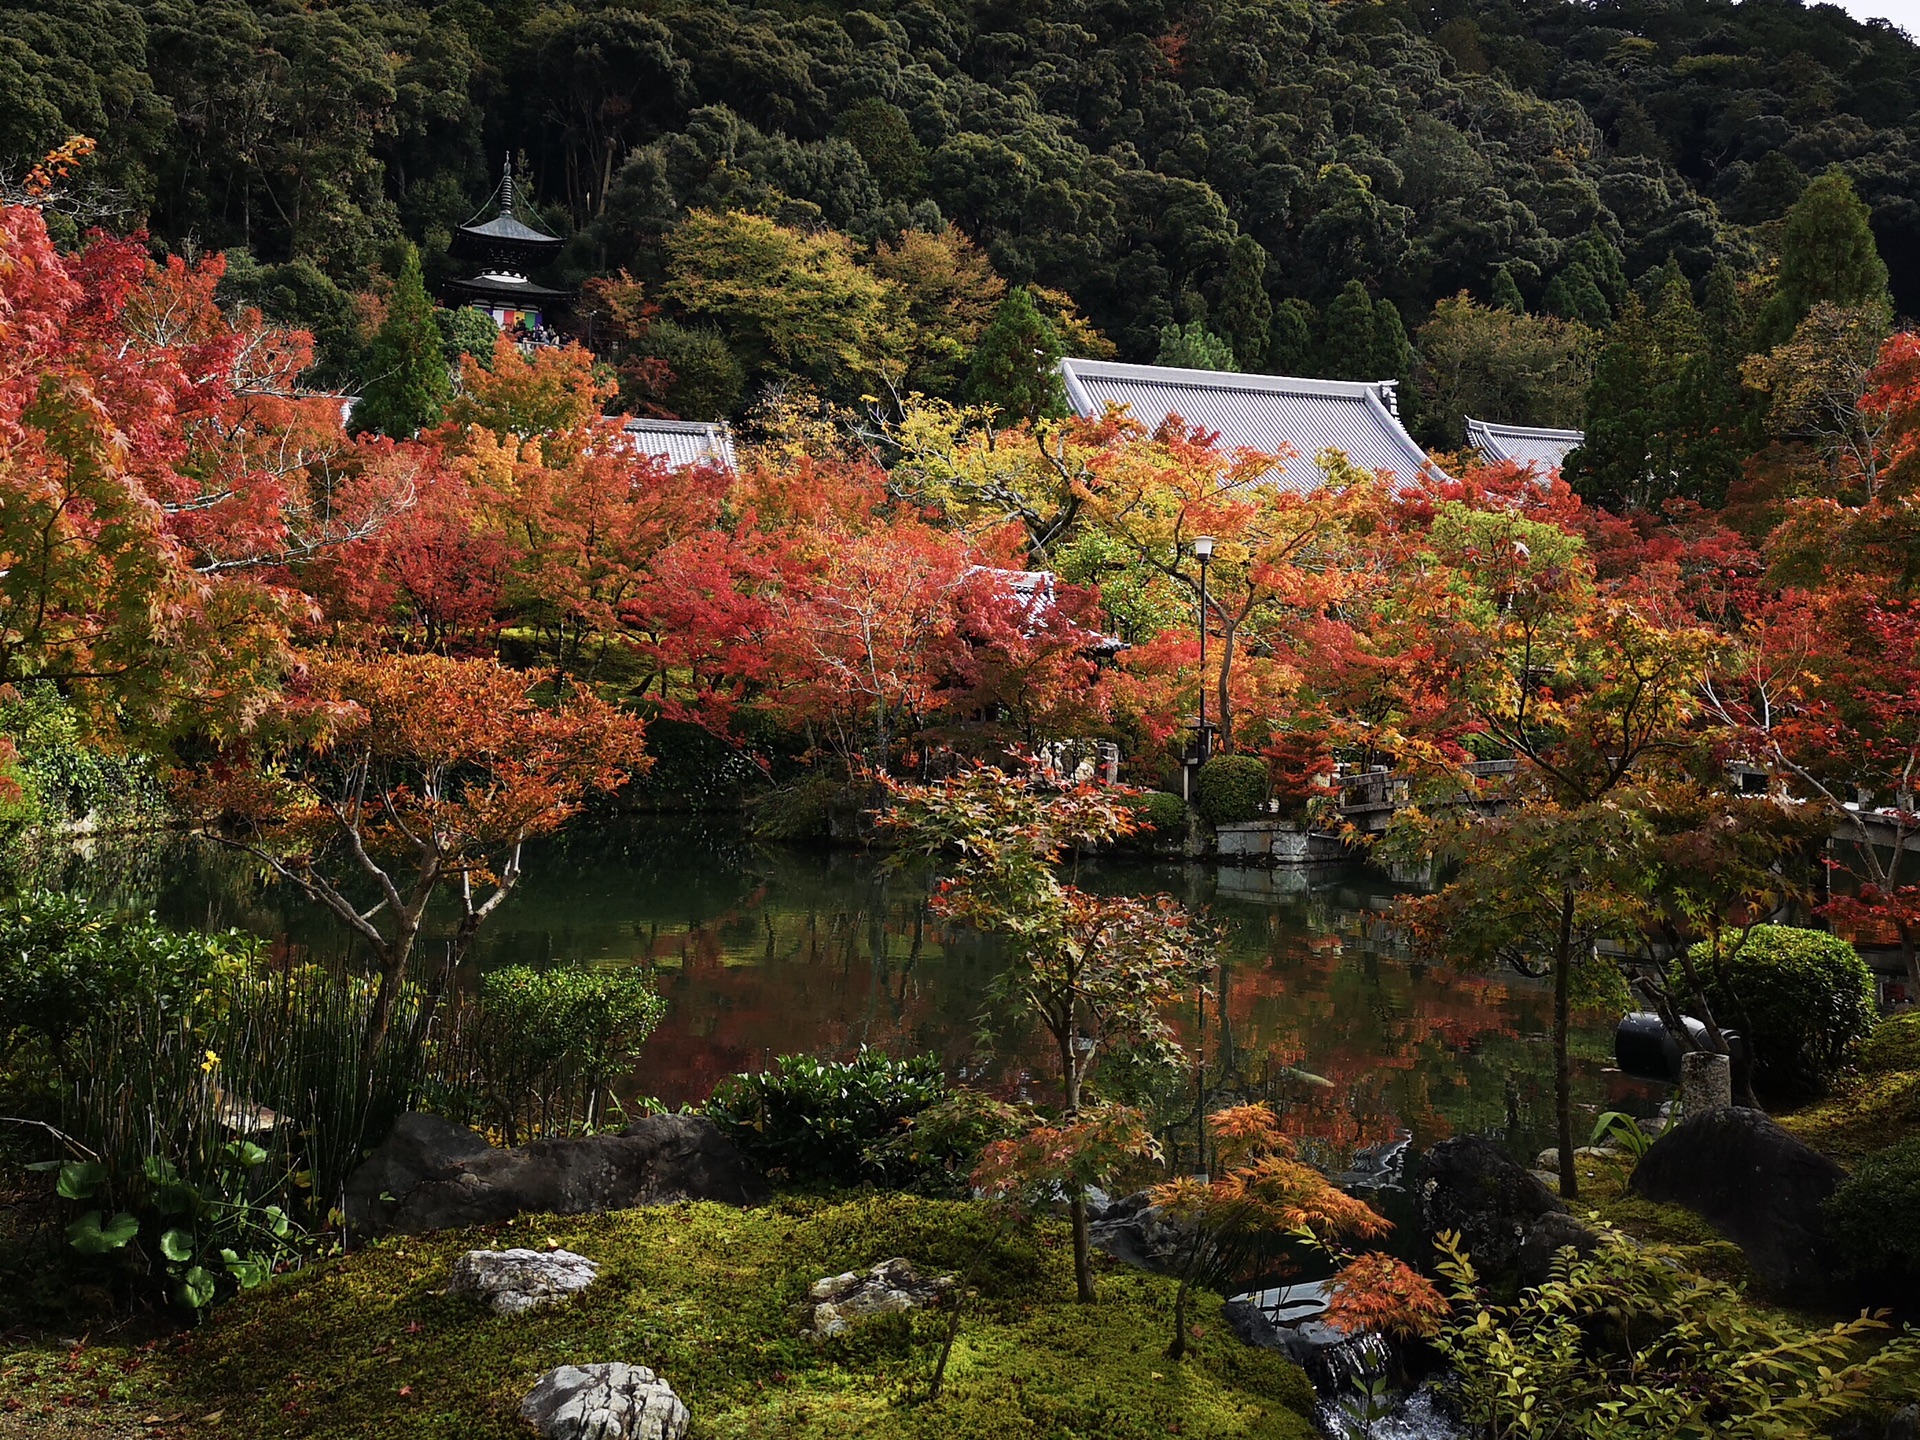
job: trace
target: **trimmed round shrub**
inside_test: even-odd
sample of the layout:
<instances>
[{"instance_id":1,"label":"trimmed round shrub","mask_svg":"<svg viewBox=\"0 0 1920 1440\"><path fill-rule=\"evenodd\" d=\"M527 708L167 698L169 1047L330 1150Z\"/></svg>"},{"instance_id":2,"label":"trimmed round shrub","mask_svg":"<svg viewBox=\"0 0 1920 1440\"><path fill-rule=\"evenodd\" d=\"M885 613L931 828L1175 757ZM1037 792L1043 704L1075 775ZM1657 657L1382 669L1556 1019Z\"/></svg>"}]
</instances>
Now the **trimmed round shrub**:
<instances>
[{"instance_id":1,"label":"trimmed round shrub","mask_svg":"<svg viewBox=\"0 0 1920 1440\"><path fill-rule=\"evenodd\" d=\"M1251 755L1225 754L1214 756L1198 769L1195 781L1195 802L1201 813L1212 823L1219 824L1250 820L1263 811L1269 794L1268 767L1263 759Z\"/></svg>"},{"instance_id":2,"label":"trimmed round shrub","mask_svg":"<svg viewBox=\"0 0 1920 1440\"><path fill-rule=\"evenodd\" d=\"M1862 1071L1872 1074L1920 1071L1920 1009L1889 1017L1882 1021L1861 1044L1857 1053L1857 1063Z\"/></svg>"},{"instance_id":3,"label":"trimmed round shrub","mask_svg":"<svg viewBox=\"0 0 1920 1440\"><path fill-rule=\"evenodd\" d=\"M1903 1289L1920 1278L1920 1231L1912 1222L1920 1213L1920 1138L1913 1138L1872 1154L1861 1160L1824 1205L1827 1232L1853 1275L1883 1291Z\"/></svg>"},{"instance_id":4,"label":"trimmed round shrub","mask_svg":"<svg viewBox=\"0 0 1920 1440\"><path fill-rule=\"evenodd\" d=\"M1175 795L1166 792L1154 791L1128 797L1122 802L1141 826L1152 833L1147 838L1161 840L1180 839L1186 832L1187 812L1185 802Z\"/></svg>"},{"instance_id":5,"label":"trimmed round shrub","mask_svg":"<svg viewBox=\"0 0 1920 1440\"><path fill-rule=\"evenodd\" d=\"M1764 1100L1790 1104L1818 1096L1852 1060L1857 1046L1873 1029L1876 1018L1873 978L1852 945L1828 933L1786 926L1756 926L1729 965L1731 994L1714 971L1705 944L1695 946L1691 955L1707 989L1707 999L1721 1025L1745 1034L1754 1059L1754 1087Z\"/></svg>"}]
</instances>

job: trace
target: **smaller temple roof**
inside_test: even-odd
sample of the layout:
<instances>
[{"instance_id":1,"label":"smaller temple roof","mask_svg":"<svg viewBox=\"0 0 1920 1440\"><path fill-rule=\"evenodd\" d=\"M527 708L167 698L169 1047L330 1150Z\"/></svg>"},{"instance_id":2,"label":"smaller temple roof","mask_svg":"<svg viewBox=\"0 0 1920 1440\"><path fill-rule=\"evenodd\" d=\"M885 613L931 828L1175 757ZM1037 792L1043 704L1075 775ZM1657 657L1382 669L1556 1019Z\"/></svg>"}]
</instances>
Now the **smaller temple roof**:
<instances>
[{"instance_id":1,"label":"smaller temple roof","mask_svg":"<svg viewBox=\"0 0 1920 1440\"><path fill-rule=\"evenodd\" d=\"M1509 461L1521 465L1531 464L1543 474L1560 469L1567 454L1584 442L1582 431L1504 425L1467 418L1466 429L1469 442L1487 463L1496 464Z\"/></svg>"},{"instance_id":2,"label":"smaller temple roof","mask_svg":"<svg viewBox=\"0 0 1920 1440\"><path fill-rule=\"evenodd\" d=\"M623 424L623 434L643 453L662 459L675 468L712 463L730 472L736 468L736 459L730 433L725 423L679 421L649 418L626 418Z\"/></svg>"},{"instance_id":3,"label":"smaller temple roof","mask_svg":"<svg viewBox=\"0 0 1920 1440\"><path fill-rule=\"evenodd\" d=\"M571 298L569 293L536 284L519 275L497 272L488 272L470 278L449 280L443 287L447 295L504 304L535 307L544 302L567 300Z\"/></svg>"},{"instance_id":4,"label":"smaller temple roof","mask_svg":"<svg viewBox=\"0 0 1920 1440\"><path fill-rule=\"evenodd\" d=\"M1394 381L1354 382L1196 370L1069 358L1059 362L1070 408L1081 417L1099 417L1109 404L1127 407L1135 420L1153 431L1176 413L1187 423L1217 433L1222 448L1291 453L1267 475L1272 482L1303 494L1319 488L1325 480L1316 458L1328 449L1342 451L1353 463L1368 470L1392 472L1399 481L1409 483L1423 472L1438 474L1426 453L1401 426L1394 402Z\"/></svg>"}]
</instances>

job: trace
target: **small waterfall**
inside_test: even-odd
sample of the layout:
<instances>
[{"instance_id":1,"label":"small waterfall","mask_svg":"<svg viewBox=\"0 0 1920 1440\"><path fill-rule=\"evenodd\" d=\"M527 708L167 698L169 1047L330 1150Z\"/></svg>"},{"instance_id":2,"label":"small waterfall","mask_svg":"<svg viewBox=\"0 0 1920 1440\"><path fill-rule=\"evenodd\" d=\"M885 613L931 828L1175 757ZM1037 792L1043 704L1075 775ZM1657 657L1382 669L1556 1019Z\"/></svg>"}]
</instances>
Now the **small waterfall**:
<instances>
[{"instance_id":1,"label":"small waterfall","mask_svg":"<svg viewBox=\"0 0 1920 1440\"><path fill-rule=\"evenodd\" d=\"M1373 1382L1389 1377L1395 1369L1395 1356L1385 1337L1378 1332L1366 1332L1326 1348L1315 1357L1316 1365L1324 1374L1314 1376L1322 1392L1336 1397L1345 1392L1365 1392Z\"/></svg>"},{"instance_id":2,"label":"small waterfall","mask_svg":"<svg viewBox=\"0 0 1920 1440\"><path fill-rule=\"evenodd\" d=\"M1406 1391L1402 1361L1391 1342L1378 1332L1367 1332L1326 1348L1315 1357L1313 1378L1322 1397L1315 1417L1323 1433L1333 1440L1459 1440L1465 1433L1448 1413L1429 1384Z\"/></svg>"}]
</instances>

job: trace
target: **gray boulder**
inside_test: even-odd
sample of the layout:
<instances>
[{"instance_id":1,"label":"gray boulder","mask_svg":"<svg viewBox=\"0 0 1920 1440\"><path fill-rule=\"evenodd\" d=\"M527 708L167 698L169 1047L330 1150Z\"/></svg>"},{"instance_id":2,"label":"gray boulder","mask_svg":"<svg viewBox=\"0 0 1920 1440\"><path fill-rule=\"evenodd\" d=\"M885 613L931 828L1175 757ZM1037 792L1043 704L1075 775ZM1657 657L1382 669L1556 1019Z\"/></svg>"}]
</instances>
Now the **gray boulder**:
<instances>
[{"instance_id":1,"label":"gray boulder","mask_svg":"<svg viewBox=\"0 0 1920 1440\"><path fill-rule=\"evenodd\" d=\"M1412 1179L1422 1237L1429 1246L1440 1231L1456 1231L1481 1277L1500 1285L1519 1279L1521 1247L1541 1216L1565 1211L1564 1203L1534 1175L1507 1156L1496 1144L1482 1136L1459 1136L1440 1143L1420 1158Z\"/></svg>"},{"instance_id":2,"label":"gray boulder","mask_svg":"<svg viewBox=\"0 0 1920 1440\"><path fill-rule=\"evenodd\" d=\"M599 1271L597 1263L568 1250L539 1251L518 1248L501 1251L477 1250L466 1252L454 1264L449 1292L485 1303L497 1314L515 1314L567 1300L591 1284Z\"/></svg>"},{"instance_id":3,"label":"gray boulder","mask_svg":"<svg viewBox=\"0 0 1920 1440\"><path fill-rule=\"evenodd\" d=\"M1757 1110L1729 1106L1693 1115L1660 1136L1640 1160L1629 1182L1632 1192L1654 1202L1678 1204L1700 1215L1740 1247L1759 1280L1783 1298L1817 1303L1832 1297L1836 1290L1820 1208L1845 1175L1835 1162L1805 1145Z\"/></svg>"},{"instance_id":4,"label":"gray boulder","mask_svg":"<svg viewBox=\"0 0 1920 1440\"><path fill-rule=\"evenodd\" d=\"M393 1134L348 1179L345 1210L350 1231L362 1235L390 1230L413 1233L501 1222L521 1213L586 1214L693 1199L746 1206L766 1203L772 1193L756 1168L709 1120L685 1115L651 1115L618 1134L538 1140L521 1147L499 1150L471 1131L431 1116L407 1115L396 1124Z\"/></svg>"},{"instance_id":5,"label":"gray boulder","mask_svg":"<svg viewBox=\"0 0 1920 1440\"><path fill-rule=\"evenodd\" d=\"M1582 1257L1590 1255L1598 1248L1600 1241L1598 1233L1569 1214L1549 1211L1534 1221L1520 1246L1517 1258L1518 1275L1522 1285L1535 1287L1545 1284L1551 1276L1553 1263L1560 1250L1570 1246Z\"/></svg>"},{"instance_id":6,"label":"gray boulder","mask_svg":"<svg viewBox=\"0 0 1920 1440\"><path fill-rule=\"evenodd\" d=\"M871 1315L902 1312L931 1303L956 1282L954 1276L922 1277L906 1259L897 1257L875 1265L865 1272L848 1272L815 1281L808 1291L811 1331L818 1340L845 1333L855 1321Z\"/></svg>"},{"instance_id":7,"label":"gray boulder","mask_svg":"<svg viewBox=\"0 0 1920 1440\"><path fill-rule=\"evenodd\" d=\"M1140 1191L1112 1203L1089 1226L1090 1243L1127 1265L1157 1273L1172 1273L1177 1269L1194 1236L1191 1227L1169 1217L1162 1208L1151 1203L1149 1192Z\"/></svg>"},{"instance_id":8,"label":"gray boulder","mask_svg":"<svg viewBox=\"0 0 1920 1440\"><path fill-rule=\"evenodd\" d=\"M691 1423L690 1413L668 1383L648 1367L612 1362L577 1366L562 1366L542 1374L520 1408L520 1413L545 1440L683 1440Z\"/></svg>"}]
</instances>

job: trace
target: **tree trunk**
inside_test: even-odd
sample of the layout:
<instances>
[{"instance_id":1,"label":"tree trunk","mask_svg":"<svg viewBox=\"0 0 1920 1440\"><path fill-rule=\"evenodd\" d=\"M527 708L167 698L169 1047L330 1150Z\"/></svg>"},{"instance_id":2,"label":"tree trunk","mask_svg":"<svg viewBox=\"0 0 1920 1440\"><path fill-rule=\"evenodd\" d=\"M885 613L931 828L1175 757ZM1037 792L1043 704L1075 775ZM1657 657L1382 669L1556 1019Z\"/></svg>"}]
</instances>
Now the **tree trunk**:
<instances>
[{"instance_id":1,"label":"tree trunk","mask_svg":"<svg viewBox=\"0 0 1920 1440\"><path fill-rule=\"evenodd\" d=\"M1188 1302L1190 1287L1190 1277L1183 1273L1177 1290L1173 1321L1174 1333L1166 1354L1170 1360L1179 1361L1185 1358Z\"/></svg>"},{"instance_id":2,"label":"tree trunk","mask_svg":"<svg viewBox=\"0 0 1920 1440\"><path fill-rule=\"evenodd\" d=\"M1555 1105L1561 1196L1571 1200L1579 1195L1571 1110L1571 1071L1568 1045L1572 934L1575 904L1574 892L1569 888L1564 891L1554 970L1554 1005L1552 1043L1555 1072Z\"/></svg>"},{"instance_id":3,"label":"tree trunk","mask_svg":"<svg viewBox=\"0 0 1920 1440\"><path fill-rule=\"evenodd\" d=\"M1091 1270L1089 1225L1085 1191L1075 1183L1068 1201L1073 1244L1077 1302L1093 1303L1096 1298ZM1080 1088L1078 1062L1074 1051L1075 1039L1074 1027L1070 1020L1064 1033L1057 1037L1063 1066L1063 1095L1065 1103L1065 1120L1070 1124L1078 1119Z\"/></svg>"}]
</instances>

